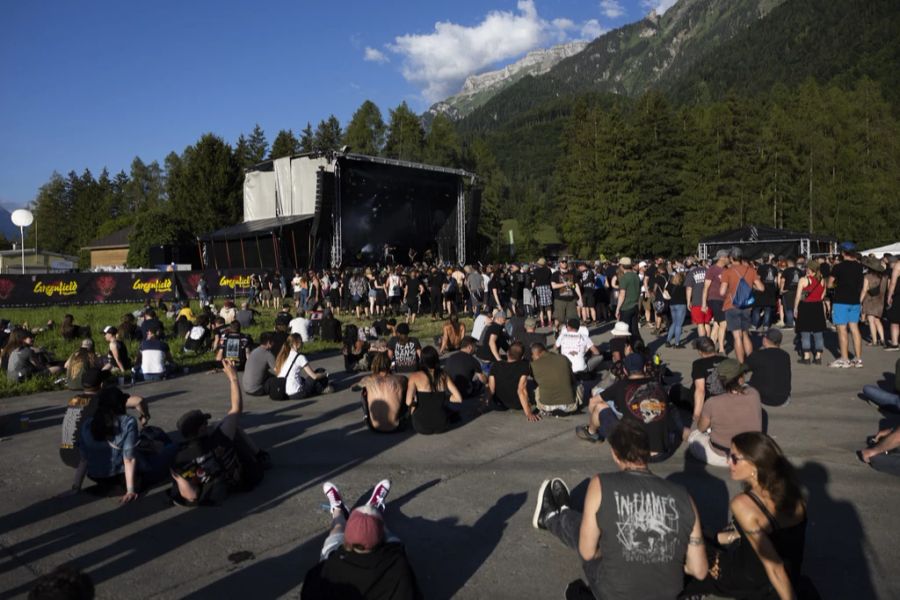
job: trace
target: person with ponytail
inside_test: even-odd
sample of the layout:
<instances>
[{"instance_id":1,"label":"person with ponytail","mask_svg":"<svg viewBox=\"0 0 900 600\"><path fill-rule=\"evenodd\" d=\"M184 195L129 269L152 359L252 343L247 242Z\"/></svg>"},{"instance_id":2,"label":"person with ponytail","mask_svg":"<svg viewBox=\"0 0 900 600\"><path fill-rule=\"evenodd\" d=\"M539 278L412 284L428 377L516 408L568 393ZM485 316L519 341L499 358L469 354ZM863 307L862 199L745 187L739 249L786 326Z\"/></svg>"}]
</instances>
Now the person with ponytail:
<instances>
[{"instance_id":1,"label":"person with ponytail","mask_svg":"<svg viewBox=\"0 0 900 600\"><path fill-rule=\"evenodd\" d=\"M729 455L730 478L744 483L744 491L733 498L729 505L733 516L731 525L707 541L710 567L706 579L689 581L684 595L709 594L730 597L794 599L800 579L807 521L806 505L795 470L772 437L760 432L744 432L733 437Z\"/></svg>"},{"instance_id":2,"label":"person with ponytail","mask_svg":"<svg viewBox=\"0 0 900 600\"><path fill-rule=\"evenodd\" d=\"M432 346L426 346L421 353L420 370L410 375L408 381L406 402L411 411L413 428L420 434L444 433L455 423L459 421L458 409L451 408L449 403L461 404L462 396L451 378L441 368L438 350Z\"/></svg>"}]
</instances>

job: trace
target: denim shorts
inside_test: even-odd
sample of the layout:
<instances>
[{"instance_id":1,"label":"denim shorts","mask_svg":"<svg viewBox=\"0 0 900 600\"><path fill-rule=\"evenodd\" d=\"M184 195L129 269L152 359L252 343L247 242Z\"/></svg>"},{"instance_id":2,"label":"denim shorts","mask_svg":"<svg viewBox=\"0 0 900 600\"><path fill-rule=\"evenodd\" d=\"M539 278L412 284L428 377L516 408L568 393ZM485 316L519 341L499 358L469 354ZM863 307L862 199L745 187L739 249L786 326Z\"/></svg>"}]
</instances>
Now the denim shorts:
<instances>
[{"instance_id":1,"label":"denim shorts","mask_svg":"<svg viewBox=\"0 0 900 600\"><path fill-rule=\"evenodd\" d=\"M746 308L742 309L736 308L732 308L725 311L725 318L728 330L733 331L745 331L749 330L751 323L751 308Z\"/></svg>"},{"instance_id":2,"label":"denim shorts","mask_svg":"<svg viewBox=\"0 0 900 600\"><path fill-rule=\"evenodd\" d=\"M860 318L861 308L861 304L834 304L832 310L832 318L834 325L845 325L858 322Z\"/></svg>"}]
</instances>

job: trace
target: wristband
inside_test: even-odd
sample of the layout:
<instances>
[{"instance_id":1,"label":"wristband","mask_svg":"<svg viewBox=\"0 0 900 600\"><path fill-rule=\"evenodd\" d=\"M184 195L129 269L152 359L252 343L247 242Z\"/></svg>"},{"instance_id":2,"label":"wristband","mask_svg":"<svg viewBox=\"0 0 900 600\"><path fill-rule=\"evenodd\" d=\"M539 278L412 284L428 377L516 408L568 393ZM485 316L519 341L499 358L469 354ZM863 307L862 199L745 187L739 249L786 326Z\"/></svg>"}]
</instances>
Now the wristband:
<instances>
[{"instance_id":1,"label":"wristband","mask_svg":"<svg viewBox=\"0 0 900 600\"><path fill-rule=\"evenodd\" d=\"M136 489L132 486L127 486L126 491L128 493L136 493L135 490Z\"/></svg>"}]
</instances>

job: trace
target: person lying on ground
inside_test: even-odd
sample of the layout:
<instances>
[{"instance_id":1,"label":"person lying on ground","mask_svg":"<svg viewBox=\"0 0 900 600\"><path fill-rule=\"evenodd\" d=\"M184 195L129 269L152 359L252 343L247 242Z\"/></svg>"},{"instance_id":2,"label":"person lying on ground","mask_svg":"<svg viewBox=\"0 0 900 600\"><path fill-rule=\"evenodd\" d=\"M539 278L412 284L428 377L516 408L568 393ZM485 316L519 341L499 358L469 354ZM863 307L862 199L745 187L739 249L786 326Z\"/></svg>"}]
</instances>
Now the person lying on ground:
<instances>
[{"instance_id":1,"label":"person lying on ground","mask_svg":"<svg viewBox=\"0 0 900 600\"><path fill-rule=\"evenodd\" d=\"M386 433L402 430L404 419L408 414L404 398L406 384L406 377L391 374L390 359L386 352L378 352L372 357L371 374L363 378L361 382L362 405L367 426L374 431Z\"/></svg>"},{"instance_id":2,"label":"person lying on ground","mask_svg":"<svg viewBox=\"0 0 900 600\"><path fill-rule=\"evenodd\" d=\"M573 597L579 587L583 596L614 599L647 598L675 598L682 589L685 573L701 580L707 576L708 566L699 516L692 498L683 487L654 475L649 468L650 446L646 431L636 421L624 420L608 437L612 457L619 471L591 476L582 514L572 507L568 487L561 478L547 479L540 485L532 524L537 529L549 530L568 547L578 552L588 584L578 581L571 583L566 597Z\"/></svg>"},{"instance_id":3,"label":"person lying on ground","mask_svg":"<svg viewBox=\"0 0 900 600\"><path fill-rule=\"evenodd\" d=\"M225 417L213 429L209 425L210 414L197 410L188 411L178 420L177 428L185 440L178 450L171 471L173 484L169 493L173 503L183 506L211 505L220 503L232 492L250 491L263 479L263 471L269 464L268 454L260 450L239 426L243 408L242 395L234 363L226 358L223 362L223 371L229 382L230 390L230 408Z\"/></svg>"},{"instance_id":4,"label":"person lying on ground","mask_svg":"<svg viewBox=\"0 0 900 600\"><path fill-rule=\"evenodd\" d=\"M385 501L392 483L386 479L379 482L367 502L349 513L337 486L329 481L322 485L330 506L331 522L320 555L320 562L307 572L301 592L301 600L342 600L349 598L364 600L370 599L419 600L423 598L402 542L389 531L384 522Z\"/></svg>"}]
</instances>

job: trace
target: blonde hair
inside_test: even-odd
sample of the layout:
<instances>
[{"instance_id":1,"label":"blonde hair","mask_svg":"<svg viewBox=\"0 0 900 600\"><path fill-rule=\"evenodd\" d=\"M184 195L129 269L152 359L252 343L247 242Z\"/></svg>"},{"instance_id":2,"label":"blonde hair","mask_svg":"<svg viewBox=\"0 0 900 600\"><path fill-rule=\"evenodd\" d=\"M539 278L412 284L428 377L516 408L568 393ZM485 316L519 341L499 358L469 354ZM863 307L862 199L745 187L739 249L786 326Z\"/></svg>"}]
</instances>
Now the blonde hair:
<instances>
[{"instance_id":1,"label":"blonde hair","mask_svg":"<svg viewBox=\"0 0 900 600\"><path fill-rule=\"evenodd\" d=\"M288 335L276 358L275 365L275 372L279 373L282 367L287 360L292 350L296 351L298 354L302 349L303 343L300 335L295 333Z\"/></svg>"}]
</instances>

